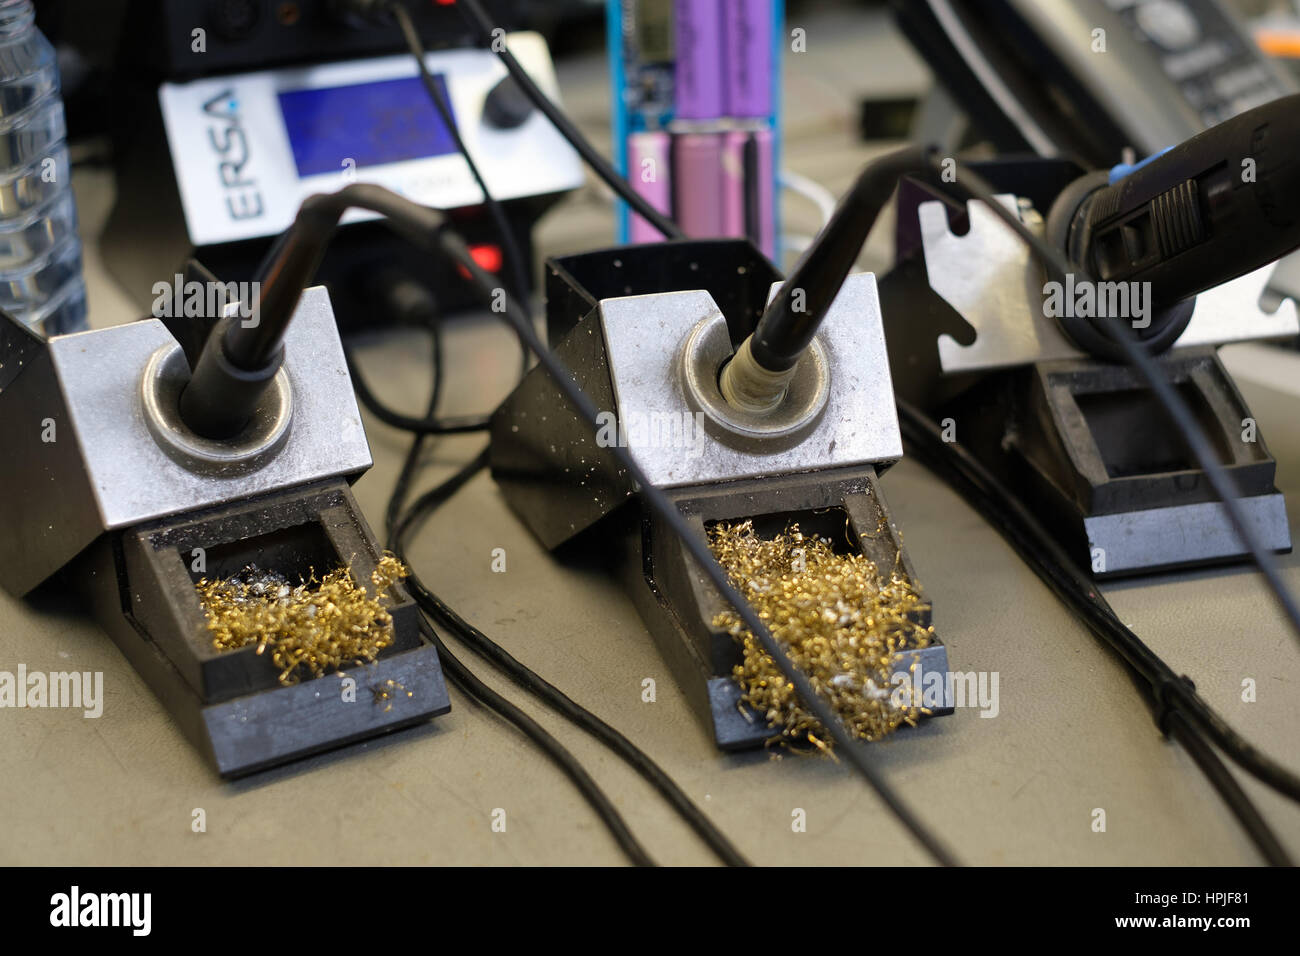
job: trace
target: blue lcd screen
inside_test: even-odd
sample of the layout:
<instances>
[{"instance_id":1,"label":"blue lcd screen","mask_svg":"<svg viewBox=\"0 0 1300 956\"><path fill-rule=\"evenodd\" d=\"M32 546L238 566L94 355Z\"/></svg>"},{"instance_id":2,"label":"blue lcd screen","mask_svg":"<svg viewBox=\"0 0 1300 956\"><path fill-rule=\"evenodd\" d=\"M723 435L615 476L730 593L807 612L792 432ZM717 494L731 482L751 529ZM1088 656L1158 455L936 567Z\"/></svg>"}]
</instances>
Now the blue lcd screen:
<instances>
[{"instance_id":1,"label":"blue lcd screen","mask_svg":"<svg viewBox=\"0 0 1300 956\"><path fill-rule=\"evenodd\" d=\"M347 158L360 168L456 152L455 143L417 76L340 87L307 89L279 93L279 103L300 177L343 171ZM434 76L445 102L451 107L443 75Z\"/></svg>"}]
</instances>

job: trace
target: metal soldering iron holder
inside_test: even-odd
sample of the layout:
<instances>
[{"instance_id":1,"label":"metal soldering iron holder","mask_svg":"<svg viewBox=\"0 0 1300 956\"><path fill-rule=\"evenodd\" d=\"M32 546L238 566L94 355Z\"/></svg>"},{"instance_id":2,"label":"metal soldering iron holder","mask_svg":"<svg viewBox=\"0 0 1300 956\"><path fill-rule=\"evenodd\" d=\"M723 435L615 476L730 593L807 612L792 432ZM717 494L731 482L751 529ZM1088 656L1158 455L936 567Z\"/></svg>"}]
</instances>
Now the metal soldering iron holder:
<instances>
[{"instance_id":1,"label":"metal soldering iron holder","mask_svg":"<svg viewBox=\"0 0 1300 956\"><path fill-rule=\"evenodd\" d=\"M1108 577L1237 560L1247 555L1221 503L1137 371L1097 359L1080 352L1043 310L1044 271L1023 242L982 202L958 203L920 183L905 181L900 191L895 267L880 283L894 378L901 396L926 409L936 421L950 420L953 436L1025 500L1094 576ZM1198 295L1188 327L1156 362L1190 407L1239 489L1246 518L1270 549L1289 552L1291 544L1283 497L1274 487L1275 464L1238 389L1220 361L1215 347L1231 341L1291 337L1300 329L1293 299L1269 313L1259 305L1272 271L1270 266ZM974 165L1031 228L1041 227L1040 211L1084 171L1064 160L1001 160Z\"/></svg>"},{"instance_id":2,"label":"metal soldering iron holder","mask_svg":"<svg viewBox=\"0 0 1300 956\"><path fill-rule=\"evenodd\" d=\"M741 662L740 647L714 620L726 605L673 534L644 504L608 446L614 439L625 443L654 483L669 495L701 538L710 524L752 519L760 533L777 534L790 522L906 576L915 587L915 576L879 488L878 475L901 457L902 447L889 376L874 277L863 273L847 279L796 374L785 404L771 417L737 414L720 396L717 381L722 364L753 329L781 277L754 247L744 240L685 241L619 248L550 260L547 265L547 321L551 345L596 404L609 426L598 438L567 403L543 369L534 369L492 417L492 472L507 500L542 543L550 549L594 551L618 560L637 608L720 747L729 751L760 745L775 733L743 703L732 669ZM896 669L948 673L946 647L939 642L901 656ZM933 711L948 714L951 702L945 697Z\"/></svg>"},{"instance_id":3,"label":"metal soldering iron holder","mask_svg":"<svg viewBox=\"0 0 1300 956\"><path fill-rule=\"evenodd\" d=\"M56 582L83 596L109 634L189 736L223 776L234 777L443 714L450 708L436 651L419 633L416 606L400 585L389 593L395 640L374 662L284 687L274 664L255 647L215 651L195 585L201 577L224 578L252 563L294 580L348 565L359 584L367 585L381 553L348 487L372 465L326 290L306 290L286 334L284 366L244 433L227 442L213 442L188 432L175 415L175 401L188 369L180 345L156 318L45 340L0 315L0 442L7 464L0 471L0 519L8 538L0 554L0 585L17 596ZM341 694L344 676L353 679L355 693Z\"/></svg>"}]
</instances>

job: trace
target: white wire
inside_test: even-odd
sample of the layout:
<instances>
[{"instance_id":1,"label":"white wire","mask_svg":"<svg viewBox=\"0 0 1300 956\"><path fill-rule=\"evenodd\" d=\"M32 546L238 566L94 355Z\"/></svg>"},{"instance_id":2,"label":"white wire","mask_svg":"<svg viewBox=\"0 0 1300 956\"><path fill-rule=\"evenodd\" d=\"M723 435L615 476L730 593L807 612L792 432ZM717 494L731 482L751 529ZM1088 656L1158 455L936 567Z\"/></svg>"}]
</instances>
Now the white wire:
<instances>
[{"instance_id":1,"label":"white wire","mask_svg":"<svg viewBox=\"0 0 1300 956\"><path fill-rule=\"evenodd\" d=\"M832 216L837 205L837 199L831 191L812 179L790 170L784 170L779 174L778 182L781 187L802 196L817 206L822 218L821 227L825 226Z\"/></svg>"},{"instance_id":2,"label":"white wire","mask_svg":"<svg viewBox=\"0 0 1300 956\"><path fill-rule=\"evenodd\" d=\"M803 253L814 241L815 237L799 234L786 233L782 236L781 243L782 251L798 255Z\"/></svg>"}]
</instances>

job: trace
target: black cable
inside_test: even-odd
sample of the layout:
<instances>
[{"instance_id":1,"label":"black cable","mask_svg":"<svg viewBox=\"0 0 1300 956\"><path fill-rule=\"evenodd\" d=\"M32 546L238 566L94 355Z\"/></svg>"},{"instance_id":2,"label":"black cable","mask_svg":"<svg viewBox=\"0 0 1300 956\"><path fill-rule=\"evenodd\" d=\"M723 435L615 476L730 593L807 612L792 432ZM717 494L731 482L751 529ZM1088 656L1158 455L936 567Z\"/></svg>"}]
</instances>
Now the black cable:
<instances>
[{"instance_id":1,"label":"black cable","mask_svg":"<svg viewBox=\"0 0 1300 956\"><path fill-rule=\"evenodd\" d=\"M669 527L778 666L854 768L865 778L889 809L939 863L954 866L954 858L926 828L864 755L862 744L816 692L805 674L797 668L744 597L736 590L704 541L697 539L674 504L647 477L627 448L612 448L631 479L641 487L647 503ZM308 198L298 219L327 228L351 204L381 212L398 228L423 247L432 243L464 269L486 301L493 301L496 293L491 275L476 262L460 236L445 229L445 217L377 186L354 184L334 194ZM506 295L504 316L544 366L565 395L594 432L601 428L597 409L556 355L541 341L531 321L513 297ZM286 254L292 254L291 243L286 243Z\"/></svg>"},{"instance_id":2,"label":"black cable","mask_svg":"<svg viewBox=\"0 0 1300 956\"><path fill-rule=\"evenodd\" d=\"M749 866L748 861L658 764L615 728L573 700L461 617L422 581L405 555L405 539L424 520L472 477L488 465L487 449L449 480L422 496L390 530L388 546L408 568L410 573L405 583L425 611L447 630L453 633L476 653L581 729L609 748L648 781L726 865Z\"/></svg>"},{"instance_id":3,"label":"black cable","mask_svg":"<svg viewBox=\"0 0 1300 956\"><path fill-rule=\"evenodd\" d=\"M412 572L413 586L421 595L435 619L452 631L475 652L507 674L518 684L551 706L564 717L607 747L637 771L696 833L725 865L744 867L752 865L662 768L618 730L566 695L454 612Z\"/></svg>"},{"instance_id":4,"label":"black cable","mask_svg":"<svg viewBox=\"0 0 1300 956\"><path fill-rule=\"evenodd\" d=\"M792 369L812 340L844 282L882 208L887 204L902 176L928 167L928 149L909 145L874 159L863 169L830 218L773 297L756 326L750 342L750 353L759 366L773 373Z\"/></svg>"},{"instance_id":5,"label":"black cable","mask_svg":"<svg viewBox=\"0 0 1300 956\"><path fill-rule=\"evenodd\" d=\"M415 203L383 187L366 183L353 183L335 192L312 194L302 202L292 224L273 244L260 270L261 296L259 322L246 328L242 323L233 323L225 340L226 355L241 367L252 368L267 354L278 349L304 289L313 277L344 212L354 207L368 210L384 217L390 227L418 246L437 249L432 237L446 223L446 215L441 211Z\"/></svg>"},{"instance_id":6,"label":"black cable","mask_svg":"<svg viewBox=\"0 0 1300 956\"><path fill-rule=\"evenodd\" d=\"M900 422L910 454L943 477L995 526L1037 575L1105 643L1110 646L1149 688L1156 722L1161 732L1184 742L1196 738L1187 749L1264 855L1274 862L1280 845L1236 782L1224 782L1225 770L1201 738L1202 731L1217 743L1230 758L1265 783L1294 798L1300 790L1300 779L1251 748L1234 745L1235 734L1206 704L1186 678L1180 678L1121 621L1087 575L1074 564L1067 553L1004 484L958 443L944 441L937 425L916 408L898 398ZM1217 734L1209 728L1211 721L1219 725Z\"/></svg>"},{"instance_id":7,"label":"black cable","mask_svg":"<svg viewBox=\"0 0 1300 956\"><path fill-rule=\"evenodd\" d=\"M647 476L628 448L611 448L632 481L641 488L644 500L670 529L771 658L856 771L869 783L887 807L938 863L955 866L955 860L866 757L862 744L817 692L734 585L702 539L696 537L675 505ZM344 211L352 205L384 214L390 225L422 247L433 246L462 267L487 302L495 302L497 292L491 275L474 259L461 237L445 229L446 217L438 211L417 204L377 185L353 184L333 194L317 195L305 199L273 268L281 276L295 275L300 282L298 296L313 274L323 249ZM541 341L529 317L507 292L503 314L594 433L601 429L598 409L557 356ZM295 300L280 303L283 314L291 316Z\"/></svg>"},{"instance_id":8,"label":"black cable","mask_svg":"<svg viewBox=\"0 0 1300 956\"><path fill-rule=\"evenodd\" d=\"M1276 791L1295 801L1300 801L1300 777L1262 752L1237 732L1188 685L1179 685L1173 689L1173 694L1186 709L1187 716L1222 750L1239 766Z\"/></svg>"},{"instance_id":9,"label":"black cable","mask_svg":"<svg viewBox=\"0 0 1300 956\"><path fill-rule=\"evenodd\" d=\"M402 3L391 0L386 5L403 35L406 44L416 61L420 77L428 95L481 192L484 204L500 237L506 260L513 273L514 295L521 302L527 302L530 288L528 277L530 271L501 203L494 197L464 141L454 117L439 85L427 65L425 48L410 13Z\"/></svg>"},{"instance_id":10,"label":"black cable","mask_svg":"<svg viewBox=\"0 0 1300 956\"><path fill-rule=\"evenodd\" d=\"M441 418L435 415L430 415L420 418L402 414L385 405L375 394L362 374L354 353L350 347L344 347L345 359L357 397L364 408L381 421L393 427L419 435L440 435L474 433L486 430L490 421L487 416L468 416Z\"/></svg>"},{"instance_id":11,"label":"black cable","mask_svg":"<svg viewBox=\"0 0 1300 956\"><path fill-rule=\"evenodd\" d=\"M1224 764L1179 711L1175 710L1168 715L1167 726L1169 735L1181 743L1216 790L1270 865L1275 866L1294 866L1293 861L1276 836Z\"/></svg>"},{"instance_id":12,"label":"black cable","mask_svg":"<svg viewBox=\"0 0 1300 956\"><path fill-rule=\"evenodd\" d=\"M726 865L747 866L748 862L662 769L624 736L536 674L462 619L425 586L406 554L404 536L489 464L487 448L453 475L421 496L404 518L399 516L426 437L417 433L403 463L386 509L387 546L411 571L406 583L423 610L463 640L470 648L508 674L517 683L562 713L566 718L605 744L650 782ZM439 328L435 323L430 328L433 338L434 383L427 414L432 417L438 405L442 370Z\"/></svg>"},{"instance_id":13,"label":"black cable","mask_svg":"<svg viewBox=\"0 0 1300 956\"><path fill-rule=\"evenodd\" d=\"M466 693L514 725L547 754L571 779L632 862L637 865L654 865L653 861L635 838L608 798L572 754L515 705L483 684L472 671L450 652L421 615L420 628L434 646L450 679ZM391 538L427 437L434 432L425 428L437 421L436 414L443 386L443 354L440 322L435 319L426 323L431 337L431 361L433 377L426 417L423 421L414 420L416 434L405 457L387 505L385 518L386 530ZM471 463L442 484L420 498L420 502L431 503L451 496L488 463L485 450ZM374 399L361 376L350 351L344 350L358 395L367 395L373 403L370 410L384 420L387 410ZM394 549L400 561L410 566L402 551Z\"/></svg>"},{"instance_id":14,"label":"black cable","mask_svg":"<svg viewBox=\"0 0 1300 956\"><path fill-rule=\"evenodd\" d=\"M1234 480L1221 465L1214 449L1185 402L1132 330L1122 322L1115 322L1110 327L1126 359L1138 372L1158 399L1160 405L1197 461L1228 515L1239 538L1244 543L1296 634L1300 638L1300 607L1282 579L1278 565L1248 522L1238 500L1239 493ZM1078 281L1091 282L1091 276L1064 254L1027 227L1018 216L997 200L995 192L989 184L962 164L956 164L956 187L970 197L984 202L1050 269L1061 275L1075 274ZM936 151L931 157L933 168L940 170L942 160Z\"/></svg>"},{"instance_id":15,"label":"black cable","mask_svg":"<svg viewBox=\"0 0 1300 956\"><path fill-rule=\"evenodd\" d=\"M654 865L653 861L635 838L608 798L572 754L530 717L508 700L488 687L450 651L421 615L420 627L437 651L441 662L450 679L466 693L513 724L563 770L576 786L632 862L637 865ZM390 540L396 542L402 526L397 517L427 435L418 433L412 442L387 507L386 519ZM487 464L487 450L434 489L418 498L416 505L426 507L451 496ZM428 414L433 417L440 395L442 374L440 341L434 328L434 378ZM410 566L399 546L393 549L398 558Z\"/></svg>"},{"instance_id":16,"label":"black cable","mask_svg":"<svg viewBox=\"0 0 1300 956\"><path fill-rule=\"evenodd\" d=\"M480 655L575 724L607 746L648 780L726 865L749 866L748 861L656 763L618 731L552 685L467 622L423 583L406 554L405 537L479 472L488 467L489 457L487 448L449 478L422 495L402 518L397 517L425 436L416 436L388 503L386 521L387 545L411 571L407 583L423 609ZM437 391L430 402L430 415L437 406Z\"/></svg>"},{"instance_id":17,"label":"black cable","mask_svg":"<svg viewBox=\"0 0 1300 956\"><path fill-rule=\"evenodd\" d=\"M617 447L611 449L635 484L641 487L644 499L683 544L704 573L767 652L858 773L863 776L894 815L938 863L955 866L955 860L934 835L930 833L866 757L860 742L814 689L810 681L791 660L750 605L731 582L705 542L696 538L680 512L663 491L652 484L627 448ZM456 4L479 33L480 39L495 51L522 90L547 117L600 177L667 238L681 238L681 229L645 202L534 83L504 45L495 43L497 29L476 0L461 0ZM601 429L597 409L556 355L540 340L529 318L508 295L504 316L593 431ZM490 302L494 293L490 275L475 261L459 237L438 228L435 232L444 252L464 268Z\"/></svg>"},{"instance_id":18,"label":"black cable","mask_svg":"<svg viewBox=\"0 0 1300 956\"><path fill-rule=\"evenodd\" d=\"M425 52L411 15L399 2L387 4L417 62L423 84L480 189L500 235L515 274L514 295L518 301L527 301L528 286L522 265L522 257L500 203L494 198L460 134L450 110L425 61ZM364 380L354 371L353 375L362 403L385 422L417 432L389 501L386 518L390 546L400 556L405 555L401 530L408 526L397 519L427 432L420 422L392 412L375 400ZM412 514L426 514L452 494L487 464L486 451L447 481L423 496L412 510ZM434 597L412 569L410 583L427 610L434 610L435 619L458 621L457 632L463 634L470 628L452 609ZM650 766L673 788L666 793L675 793L703 818L681 791L652 762ZM436 379L426 422L433 422L438 399ZM578 706L547 683L541 681L574 709ZM648 762L644 755L619 735L619 739L638 756ZM528 349L521 339L524 360L521 375L527 370ZM513 659L509 659L537 680L542 680ZM474 631L482 640L491 644L484 634ZM521 675L517 670L510 673L517 681ZM704 818L705 829L712 825ZM486 417L479 427L487 427ZM736 859L740 856L728 845ZM616 732L602 724L612 735Z\"/></svg>"},{"instance_id":19,"label":"black cable","mask_svg":"<svg viewBox=\"0 0 1300 956\"><path fill-rule=\"evenodd\" d=\"M439 249L432 236L447 222L444 212L418 204L375 184L354 183L334 193L310 195L303 203L292 225L273 243L273 255L262 266L273 296L264 292L260 325L278 330L271 337L278 342L283 336L304 287L311 280L342 214L351 207L363 208L383 216L390 227L417 245L435 252ZM432 416L421 419L403 415L388 408L372 392L349 348L343 349L359 400L373 415L391 426L422 434L450 434L481 431L486 427L487 417L477 416L442 420ZM207 403L221 408L221 396L207 396ZM241 332L241 324L230 325L231 335Z\"/></svg>"},{"instance_id":20,"label":"black cable","mask_svg":"<svg viewBox=\"0 0 1300 956\"><path fill-rule=\"evenodd\" d=\"M794 688L802 701L826 730L849 763L862 775L889 809L936 861L944 865L955 865L955 859L931 832L927 829L866 756L864 746L814 688L806 675L796 666L749 603L734 586L704 540L696 536L677 507L660 488L653 484L629 450L618 445L610 448L634 485L639 487L645 502L677 537L711 583L734 610ZM561 392L594 433L601 428L598 409L557 355L541 341L528 318L514 301L507 297L504 315L529 346ZM466 270L488 302L494 294L490 275L475 261L459 235L440 229L437 236L444 251Z\"/></svg>"},{"instance_id":21,"label":"black cable","mask_svg":"<svg viewBox=\"0 0 1300 956\"><path fill-rule=\"evenodd\" d=\"M571 753L534 720L512 703L486 685L453 654L421 616L420 628L436 649L445 672L463 691L510 722L542 750L570 779L592 807L628 857L636 866L654 866L654 862L632 833L610 800Z\"/></svg>"},{"instance_id":22,"label":"black cable","mask_svg":"<svg viewBox=\"0 0 1300 956\"><path fill-rule=\"evenodd\" d=\"M631 860L638 865L654 865L605 794L571 754L551 735L510 701L489 688L462 662L452 654L422 615L420 621L421 630L436 648L443 666L451 680L466 693L513 724L544 751L571 779ZM427 435L417 434L413 440L388 503L385 515L390 549L410 569L401 541L402 530L407 525L397 517ZM471 462L418 500L415 506L430 509L453 495L488 464L486 448ZM434 414L439 400L441 373L440 350L435 332L435 374L429 406L429 416ZM412 571L410 581L422 589L423 585ZM425 605L416 592L416 602Z\"/></svg>"},{"instance_id":23,"label":"black cable","mask_svg":"<svg viewBox=\"0 0 1300 956\"><path fill-rule=\"evenodd\" d=\"M462 135L441 89L426 62L426 52L414 21L405 6L395 0L385 0L362 12L367 18L386 13L393 18L416 62L420 78L428 96L483 195L483 204L492 219L512 275L513 293L520 302L527 301L529 286L527 265L503 207L490 190ZM359 400L368 411L385 424L421 435L458 434L487 430L489 418L485 416L439 419L431 412L421 420L398 412L379 400L362 374L353 352L345 346L345 356ZM529 353L521 339L521 377L527 370ZM419 454L414 446L411 454Z\"/></svg>"},{"instance_id":24,"label":"black cable","mask_svg":"<svg viewBox=\"0 0 1300 956\"><path fill-rule=\"evenodd\" d=\"M630 187L626 181L592 145L577 127L542 91L518 62L505 44L499 40L500 30L476 0L459 0L455 5L478 35L481 42L495 52L524 94L542 112L596 174L640 215L663 235L670 239L683 238L684 234L676 224L653 207Z\"/></svg>"},{"instance_id":25,"label":"black cable","mask_svg":"<svg viewBox=\"0 0 1300 956\"><path fill-rule=\"evenodd\" d=\"M984 514L997 519L994 523L1027 562L1066 602L1077 606L1095 631L1146 681L1166 706L1181 706L1186 716L1236 763L1271 788L1292 799L1300 802L1300 777L1263 754L1233 730L1197 693L1191 681L1180 677L1133 632L1122 623L1095 584L1016 496L959 443L943 441L937 426L922 412L896 395L902 433L918 459L949 476L953 484Z\"/></svg>"},{"instance_id":26,"label":"black cable","mask_svg":"<svg viewBox=\"0 0 1300 956\"><path fill-rule=\"evenodd\" d=\"M396 555L404 546L405 534L414 521L433 512L454 495L489 464L489 450L486 446L475 458L465 464L447 479L425 492L415 500L402 516L396 520L388 536L388 546Z\"/></svg>"},{"instance_id":27,"label":"black cable","mask_svg":"<svg viewBox=\"0 0 1300 956\"><path fill-rule=\"evenodd\" d=\"M411 483L417 471L426 435L416 434L402 463L385 511L385 534L391 535L407 497ZM431 343L431 361L432 381L426 419L434 419L441 397L444 376L441 325L435 320L429 324Z\"/></svg>"},{"instance_id":28,"label":"black cable","mask_svg":"<svg viewBox=\"0 0 1300 956\"><path fill-rule=\"evenodd\" d=\"M274 241L256 276L260 290L258 320L249 326L229 315L218 322L209 334L179 400L181 416L187 426L204 437L222 439L237 435L246 425L283 362L283 339L306 286L314 278L342 215L350 206L366 209L385 217L387 225L419 246L428 248L433 233L446 221L443 213L411 202L386 189L368 184L352 184L334 193L309 195L301 204L290 227Z\"/></svg>"}]
</instances>

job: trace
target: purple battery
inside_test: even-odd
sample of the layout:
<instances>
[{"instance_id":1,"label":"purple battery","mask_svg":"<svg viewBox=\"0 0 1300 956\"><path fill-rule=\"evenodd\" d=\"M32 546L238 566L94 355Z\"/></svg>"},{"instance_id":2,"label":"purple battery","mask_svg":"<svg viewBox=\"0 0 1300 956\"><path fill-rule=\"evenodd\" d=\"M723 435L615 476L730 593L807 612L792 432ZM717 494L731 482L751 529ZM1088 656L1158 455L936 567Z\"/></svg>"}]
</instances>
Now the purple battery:
<instances>
[{"instance_id":1,"label":"purple battery","mask_svg":"<svg viewBox=\"0 0 1300 956\"><path fill-rule=\"evenodd\" d=\"M672 146L672 184L676 221L689 238L710 238L725 235L725 205L721 183L725 133L684 133L674 135Z\"/></svg>"},{"instance_id":2,"label":"purple battery","mask_svg":"<svg viewBox=\"0 0 1300 956\"><path fill-rule=\"evenodd\" d=\"M723 0L724 21L725 109L728 116L742 118L764 118L770 115L772 108L772 41L773 17L772 0Z\"/></svg>"},{"instance_id":3,"label":"purple battery","mask_svg":"<svg viewBox=\"0 0 1300 956\"><path fill-rule=\"evenodd\" d=\"M725 109L723 3L719 0L674 0L676 48L674 100L676 117L684 119L715 119L724 115Z\"/></svg>"},{"instance_id":4,"label":"purple battery","mask_svg":"<svg viewBox=\"0 0 1300 956\"><path fill-rule=\"evenodd\" d=\"M628 167L629 179L635 191L655 209L671 218L671 182L670 136L665 132L653 131L632 134L628 139ZM629 212L629 240L633 243L655 242L663 238L660 232L639 215Z\"/></svg>"}]
</instances>

